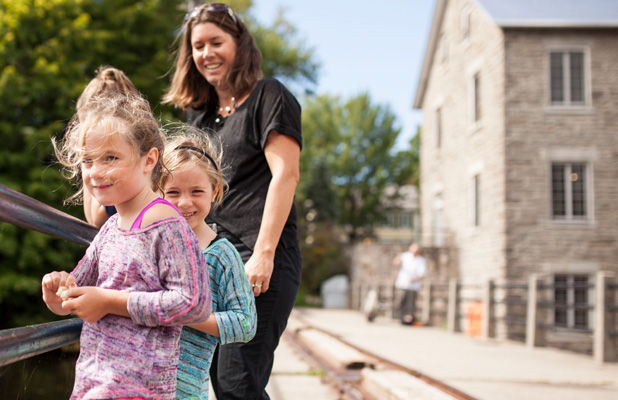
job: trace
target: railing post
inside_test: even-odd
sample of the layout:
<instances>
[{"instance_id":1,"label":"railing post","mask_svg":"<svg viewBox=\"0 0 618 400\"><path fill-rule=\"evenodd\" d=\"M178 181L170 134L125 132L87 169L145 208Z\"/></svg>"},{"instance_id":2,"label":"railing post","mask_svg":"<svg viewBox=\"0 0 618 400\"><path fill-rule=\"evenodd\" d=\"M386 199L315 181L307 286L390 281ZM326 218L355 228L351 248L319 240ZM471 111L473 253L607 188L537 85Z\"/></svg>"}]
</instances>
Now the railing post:
<instances>
[{"instance_id":1,"label":"railing post","mask_svg":"<svg viewBox=\"0 0 618 400\"><path fill-rule=\"evenodd\" d=\"M606 271L600 271L596 273L595 282L595 313L593 333L594 340L593 355L595 361L601 364L607 361L611 361L615 360L616 354L616 349L614 343L608 331L608 326L612 326L610 323L612 315L607 311L608 298L611 298L607 292L607 284L612 274Z\"/></svg>"},{"instance_id":2,"label":"railing post","mask_svg":"<svg viewBox=\"0 0 618 400\"><path fill-rule=\"evenodd\" d=\"M527 306L526 325L526 346L530 348L545 346L542 328L540 325L540 315L538 305L538 292L540 279L537 274L533 274L529 277Z\"/></svg>"},{"instance_id":3,"label":"railing post","mask_svg":"<svg viewBox=\"0 0 618 400\"><path fill-rule=\"evenodd\" d=\"M492 329L493 308L494 294L493 295L494 288L494 284L492 280L487 280L483 292L483 301L482 332L482 339L486 340L494 336L494 333Z\"/></svg>"},{"instance_id":4,"label":"railing post","mask_svg":"<svg viewBox=\"0 0 618 400\"><path fill-rule=\"evenodd\" d=\"M432 298L431 299L432 293L432 285L429 281L424 284L422 289L423 295L423 302L422 313L421 317L423 322L428 325L430 325L431 312Z\"/></svg>"},{"instance_id":5,"label":"railing post","mask_svg":"<svg viewBox=\"0 0 618 400\"><path fill-rule=\"evenodd\" d=\"M456 278L452 278L449 280L448 295L447 318L447 330L450 332L458 332L458 302L458 283Z\"/></svg>"}]
</instances>

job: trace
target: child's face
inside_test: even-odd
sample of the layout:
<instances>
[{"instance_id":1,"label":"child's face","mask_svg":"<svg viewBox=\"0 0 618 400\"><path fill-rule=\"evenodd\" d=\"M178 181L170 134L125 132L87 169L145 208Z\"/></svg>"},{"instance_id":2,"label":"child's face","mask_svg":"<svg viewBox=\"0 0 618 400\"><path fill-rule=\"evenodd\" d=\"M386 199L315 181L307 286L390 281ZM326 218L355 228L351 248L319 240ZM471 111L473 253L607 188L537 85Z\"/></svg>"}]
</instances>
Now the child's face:
<instances>
[{"instance_id":1,"label":"child's face","mask_svg":"<svg viewBox=\"0 0 618 400\"><path fill-rule=\"evenodd\" d=\"M83 182L87 189L101 205L119 205L127 202L134 198L145 187L151 186L149 170L146 166L147 156L136 158L134 147L120 135L110 135L103 128L95 127L86 134L84 142L85 151L81 166Z\"/></svg>"},{"instance_id":2,"label":"child's face","mask_svg":"<svg viewBox=\"0 0 618 400\"><path fill-rule=\"evenodd\" d=\"M192 165L180 169L173 172L173 175L168 177L163 185L164 197L178 208L187 221L190 227L194 230L202 224L210 211L211 205L215 199L215 194L213 190L213 185L206 172L201 168Z\"/></svg>"}]
</instances>

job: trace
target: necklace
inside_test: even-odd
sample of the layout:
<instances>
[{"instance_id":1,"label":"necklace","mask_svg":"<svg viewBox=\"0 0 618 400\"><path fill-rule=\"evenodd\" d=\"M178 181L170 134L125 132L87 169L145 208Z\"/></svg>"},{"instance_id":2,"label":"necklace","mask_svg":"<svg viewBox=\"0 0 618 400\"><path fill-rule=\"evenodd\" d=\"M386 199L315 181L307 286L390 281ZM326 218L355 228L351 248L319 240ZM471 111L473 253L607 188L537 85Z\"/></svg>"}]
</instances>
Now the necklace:
<instances>
[{"instance_id":1,"label":"necklace","mask_svg":"<svg viewBox=\"0 0 618 400\"><path fill-rule=\"evenodd\" d=\"M235 111L238 107L238 103L236 103L236 101L235 97L231 97L230 101L232 104L232 106L220 107L218 109L218 114L216 117L215 122L218 124L223 124L223 119L224 119L230 115L231 115L232 109L232 107ZM222 115L224 111L228 114L225 117Z\"/></svg>"},{"instance_id":2,"label":"necklace","mask_svg":"<svg viewBox=\"0 0 618 400\"><path fill-rule=\"evenodd\" d=\"M233 104L231 108L230 106L223 107L219 107L219 113L223 113L224 110L228 115L231 113L233 106L233 109L237 109L238 108L238 104L234 101L236 101L235 97L231 97L230 102Z\"/></svg>"}]
</instances>

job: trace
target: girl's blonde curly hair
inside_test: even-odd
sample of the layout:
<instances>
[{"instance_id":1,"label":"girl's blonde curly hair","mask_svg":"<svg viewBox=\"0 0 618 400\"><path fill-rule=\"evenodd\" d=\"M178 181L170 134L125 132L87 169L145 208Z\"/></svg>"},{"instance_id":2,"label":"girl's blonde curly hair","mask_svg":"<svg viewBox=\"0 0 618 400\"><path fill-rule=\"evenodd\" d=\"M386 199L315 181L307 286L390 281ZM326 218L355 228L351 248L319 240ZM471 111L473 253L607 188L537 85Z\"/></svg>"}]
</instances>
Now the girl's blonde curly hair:
<instances>
[{"instance_id":1,"label":"girl's blonde curly hair","mask_svg":"<svg viewBox=\"0 0 618 400\"><path fill-rule=\"evenodd\" d=\"M81 167L85 154L91 155L100 153L103 149L85 148L85 141L88 134L95 128L101 129L110 136L119 135L134 148L136 159L146 154L153 148L158 148L159 158L155 167L152 172L152 183L155 191L160 189L159 184L162 175L165 168L163 160L165 145L165 137L159 124L152 112L150 105L146 99L137 92L129 93L107 94L92 97L80 107L78 114L74 115L68 126L63 141L52 138L52 143L57 160L63 167L63 175L69 179L75 179L79 189L75 194L67 199L64 203L80 203L83 196L83 186L81 182Z\"/></svg>"}]
</instances>

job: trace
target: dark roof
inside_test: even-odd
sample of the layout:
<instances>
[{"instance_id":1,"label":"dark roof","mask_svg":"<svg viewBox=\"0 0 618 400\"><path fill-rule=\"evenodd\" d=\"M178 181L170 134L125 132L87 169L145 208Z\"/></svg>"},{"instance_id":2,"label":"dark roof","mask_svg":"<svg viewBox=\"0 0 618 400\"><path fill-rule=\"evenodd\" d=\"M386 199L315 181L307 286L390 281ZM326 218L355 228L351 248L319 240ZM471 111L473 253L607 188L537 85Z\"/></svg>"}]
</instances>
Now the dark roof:
<instances>
[{"instance_id":1,"label":"dark roof","mask_svg":"<svg viewBox=\"0 0 618 400\"><path fill-rule=\"evenodd\" d=\"M500 27L614 27L618 26L618 0L475 0Z\"/></svg>"}]
</instances>

